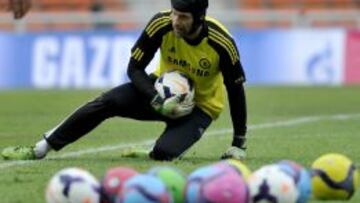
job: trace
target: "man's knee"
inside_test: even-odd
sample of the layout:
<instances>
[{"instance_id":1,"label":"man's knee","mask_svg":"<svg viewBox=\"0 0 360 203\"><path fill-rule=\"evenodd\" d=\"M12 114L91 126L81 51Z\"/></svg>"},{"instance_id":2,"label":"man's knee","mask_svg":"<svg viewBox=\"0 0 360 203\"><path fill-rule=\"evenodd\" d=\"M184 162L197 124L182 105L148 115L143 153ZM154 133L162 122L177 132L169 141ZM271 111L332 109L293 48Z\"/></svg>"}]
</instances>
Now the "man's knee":
<instances>
[{"instance_id":1,"label":"man's knee","mask_svg":"<svg viewBox=\"0 0 360 203\"><path fill-rule=\"evenodd\" d=\"M151 151L149 155L151 159L157 160L160 161L169 161L173 160L173 159L178 157L178 155L165 150L155 146L153 150Z\"/></svg>"}]
</instances>

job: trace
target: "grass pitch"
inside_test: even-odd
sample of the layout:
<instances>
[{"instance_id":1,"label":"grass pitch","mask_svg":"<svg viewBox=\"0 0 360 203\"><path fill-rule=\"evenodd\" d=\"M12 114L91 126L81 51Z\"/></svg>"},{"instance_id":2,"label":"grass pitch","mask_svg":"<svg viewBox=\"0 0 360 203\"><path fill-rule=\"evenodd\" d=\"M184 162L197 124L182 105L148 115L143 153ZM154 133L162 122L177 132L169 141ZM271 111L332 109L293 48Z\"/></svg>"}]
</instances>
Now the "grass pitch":
<instances>
[{"instance_id":1,"label":"grass pitch","mask_svg":"<svg viewBox=\"0 0 360 203\"><path fill-rule=\"evenodd\" d=\"M294 160L308 168L315 159L324 153L333 152L345 154L356 163L360 164L360 139L359 135L360 113L360 87L252 87L247 87L248 119L249 128L248 137L248 158L245 162L253 171L263 165L272 163L284 159ZM47 159L39 161L8 161L0 160L0 202L5 203L45 202L44 190L51 176L62 168L73 166L85 168L100 179L108 168L121 165L131 167L143 172L156 165L168 165L176 167L188 173L201 166L215 162L231 143L231 135L232 129L228 109L225 109L220 118L214 122L202 139L188 151L183 159L170 162L159 162L142 159L119 158L119 154L128 147L135 144L143 144L156 139L164 127L162 123L152 122L141 122L118 118L107 120L95 130L77 142L56 153L50 153ZM80 105L98 95L102 91L4 91L0 92L0 149L13 145L32 145L41 138L42 134L56 125L71 112ZM360 202L360 190L353 197L349 202L356 203ZM320 202L312 199L313 203ZM338 201L326 201L332 203Z\"/></svg>"}]
</instances>

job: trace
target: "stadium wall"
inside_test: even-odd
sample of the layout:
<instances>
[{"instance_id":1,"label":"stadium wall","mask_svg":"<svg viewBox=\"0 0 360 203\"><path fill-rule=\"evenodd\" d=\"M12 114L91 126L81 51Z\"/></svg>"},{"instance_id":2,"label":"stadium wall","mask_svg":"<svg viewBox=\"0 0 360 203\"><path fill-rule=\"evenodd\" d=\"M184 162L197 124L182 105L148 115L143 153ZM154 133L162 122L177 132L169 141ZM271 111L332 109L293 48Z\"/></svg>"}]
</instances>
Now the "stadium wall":
<instances>
[{"instance_id":1,"label":"stadium wall","mask_svg":"<svg viewBox=\"0 0 360 203\"><path fill-rule=\"evenodd\" d=\"M41 89L58 88L64 89L71 88L105 88L115 86L127 81L126 68L130 55L130 50L139 34L138 32L129 32L109 31L103 32L88 31L84 32L49 32L18 34L0 33L0 89L25 88L37 88ZM349 31L342 29L332 29L256 30L239 30L231 30L239 47L242 62L247 75L248 84L265 85L339 85L360 83L360 31ZM158 53L147 69L150 73L157 65Z\"/></svg>"}]
</instances>

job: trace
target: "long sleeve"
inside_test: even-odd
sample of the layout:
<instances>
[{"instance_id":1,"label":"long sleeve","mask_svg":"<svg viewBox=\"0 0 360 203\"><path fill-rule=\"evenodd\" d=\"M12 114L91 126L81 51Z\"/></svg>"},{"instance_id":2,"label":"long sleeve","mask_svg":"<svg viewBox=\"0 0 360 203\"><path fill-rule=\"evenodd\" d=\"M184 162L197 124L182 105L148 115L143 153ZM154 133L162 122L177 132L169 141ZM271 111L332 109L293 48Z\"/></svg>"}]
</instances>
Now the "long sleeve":
<instances>
[{"instance_id":1,"label":"long sleeve","mask_svg":"<svg viewBox=\"0 0 360 203\"><path fill-rule=\"evenodd\" d=\"M131 81L139 91L143 93L146 97L150 99L154 97L157 93L153 86L153 82L144 70L153 58L156 52L161 45L162 37L171 27L169 15L169 12L162 12L155 15L150 21L143 31L141 35L135 44L131 51L131 56L127 72L129 77ZM160 20L163 23L159 24ZM165 19L165 23L163 22Z\"/></svg>"},{"instance_id":2,"label":"long sleeve","mask_svg":"<svg viewBox=\"0 0 360 203\"><path fill-rule=\"evenodd\" d=\"M232 56L226 51L220 51L220 65L224 79L224 83L227 91L230 109L230 111L233 127L234 135L232 144L233 146L242 147L245 141L245 137L247 130L247 111L245 90L243 84L245 81L245 75L237 53L237 57ZM232 41L235 49L236 49L236 44Z\"/></svg>"}]
</instances>

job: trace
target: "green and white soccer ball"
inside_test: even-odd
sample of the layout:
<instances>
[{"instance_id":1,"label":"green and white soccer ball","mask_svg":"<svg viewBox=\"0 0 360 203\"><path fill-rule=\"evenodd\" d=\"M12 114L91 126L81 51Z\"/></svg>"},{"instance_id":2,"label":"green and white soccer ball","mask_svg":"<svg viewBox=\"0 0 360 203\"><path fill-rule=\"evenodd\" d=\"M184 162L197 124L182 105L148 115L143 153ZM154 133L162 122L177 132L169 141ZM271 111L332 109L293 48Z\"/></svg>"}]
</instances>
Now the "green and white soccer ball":
<instances>
[{"instance_id":1,"label":"green and white soccer ball","mask_svg":"<svg viewBox=\"0 0 360 203\"><path fill-rule=\"evenodd\" d=\"M359 184L359 174L357 169L353 162L349 158L345 156L340 154L330 153L321 156L313 162L312 167L312 183L313 195L316 199L327 200L345 200L350 199L358 188Z\"/></svg>"},{"instance_id":2,"label":"green and white soccer ball","mask_svg":"<svg viewBox=\"0 0 360 203\"><path fill-rule=\"evenodd\" d=\"M156 177L160 179L165 185L167 189L170 193L172 195L173 201L175 203L183 203L184 201L184 191L186 183L186 178L185 176L180 170L173 167L167 166L158 166L150 169L147 173L148 174Z\"/></svg>"}]
</instances>

